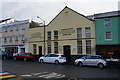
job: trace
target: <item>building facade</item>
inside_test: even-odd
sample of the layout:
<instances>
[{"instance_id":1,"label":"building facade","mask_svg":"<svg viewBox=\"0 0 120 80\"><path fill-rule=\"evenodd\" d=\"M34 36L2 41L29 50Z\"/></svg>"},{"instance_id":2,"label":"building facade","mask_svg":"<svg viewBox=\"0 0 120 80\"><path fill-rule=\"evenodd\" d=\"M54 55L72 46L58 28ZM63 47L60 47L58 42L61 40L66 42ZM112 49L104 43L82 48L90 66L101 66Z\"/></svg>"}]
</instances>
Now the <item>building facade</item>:
<instances>
[{"instance_id":1,"label":"building facade","mask_svg":"<svg viewBox=\"0 0 120 80\"><path fill-rule=\"evenodd\" d=\"M27 40L28 36L29 22L29 20L23 20L21 21L14 21L9 23L5 23L1 25L0 25L2 28L2 41L1 39L2 43L2 50L5 51L11 52L14 53L24 52L28 52L28 38Z\"/></svg>"},{"instance_id":2,"label":"building facade","mask_svg":"<svg viewBox=\"0 0 120 80\"><path fill-rule=\"evenodd\" d=\"M95 54L95 29L93 21L80 14L73 10L67 7L66 7L45 27L45 54L52 53L62 53L66 55L69 58L70 55L89 54ZM35 27L37 28L33 28L29 29L29 51L34 53L37 54L44 55L44 27Z\"/></svg>"},{"instance_id":3,"label":"building facade","mask_svg":"<svg viewBox=\"0 0 120 80\"><path fill-rule=\"evenodd\" d=\"M119 33L120 27L120 11L112 11L114 12L110 12L97 14L93 15L95 16L95 20L96 34L96 44L97 54L99 54L110 58L111 57L119 58L120 56L120 31Z\"/></svg>"}]
</instances>

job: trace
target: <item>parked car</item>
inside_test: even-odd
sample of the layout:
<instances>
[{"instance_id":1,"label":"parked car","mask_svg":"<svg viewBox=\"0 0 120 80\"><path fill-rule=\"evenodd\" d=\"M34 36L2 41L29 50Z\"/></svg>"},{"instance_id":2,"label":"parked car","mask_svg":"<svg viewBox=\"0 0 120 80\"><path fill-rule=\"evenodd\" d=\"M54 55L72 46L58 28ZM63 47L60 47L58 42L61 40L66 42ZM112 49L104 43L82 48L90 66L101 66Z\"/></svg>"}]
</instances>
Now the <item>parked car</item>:
<instances>
[{"instance_id":1,"label":"parked car","mask_svg":"<svg viewBox=\"0 0 120 80\"><path fill-rule=\"evenodd\" d=\"M106 66L107 64L105 60L106 59L104 59L99 55L88 55L84 56L80 58L75 60L74 64L80 66L80 67L84 65L91 66L99 66L97 67L102 68Z\"/></svg>"},{"instance_id":2,"label":"parked car","mask_svg":"<svg viewBox=\"0 0 120 80\"><path fill-rule=\"evenodd\" d=\"M53 54L48 54L39 58L39 62L41 63L45 62L49 63L53 63L57 64L62 63L66 63L66 57L62 54L57 54L51 53Z\"/></svg>"},{"instance_id":3,"label":"parked car","mask_svg":"<svg viewBox=\"0 0 120 80\"><path fill-rule=\"evenodd\" d=\"M25 61L29 59L33 59L33 57L32 53L16 53L18 54L14 55L14 60L21 59L23 59Z\"/></svg>"},{"instance_id":4,"label":"parked car","mask_svg":"<svg viewBox=\"0 0 120 80\"><path fill-rule=\"evenodd\" d=\"M1 52L2 58L3 59L12 59L13 57L13 53L9 52Z\"/></svg>"}]
</instances>

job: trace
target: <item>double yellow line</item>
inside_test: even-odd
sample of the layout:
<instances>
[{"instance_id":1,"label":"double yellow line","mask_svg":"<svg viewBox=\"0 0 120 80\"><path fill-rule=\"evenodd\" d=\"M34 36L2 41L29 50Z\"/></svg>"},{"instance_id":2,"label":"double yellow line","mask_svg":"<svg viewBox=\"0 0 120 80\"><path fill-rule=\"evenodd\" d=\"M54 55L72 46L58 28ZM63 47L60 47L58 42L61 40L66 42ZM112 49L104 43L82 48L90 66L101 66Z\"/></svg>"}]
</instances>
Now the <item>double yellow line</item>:
<instances>
[{"instance_id":1,"label":"double yellow line","mask_svg":"<svg viewBox=\"0 0 120 80\"><path fill-rule=\"evenodd\" d=\"M17 78L16 76L11 74L7 72L2 72L4 73L0 73L0 80L23 80L21 78Z\"/></svg>"}]
</instances>

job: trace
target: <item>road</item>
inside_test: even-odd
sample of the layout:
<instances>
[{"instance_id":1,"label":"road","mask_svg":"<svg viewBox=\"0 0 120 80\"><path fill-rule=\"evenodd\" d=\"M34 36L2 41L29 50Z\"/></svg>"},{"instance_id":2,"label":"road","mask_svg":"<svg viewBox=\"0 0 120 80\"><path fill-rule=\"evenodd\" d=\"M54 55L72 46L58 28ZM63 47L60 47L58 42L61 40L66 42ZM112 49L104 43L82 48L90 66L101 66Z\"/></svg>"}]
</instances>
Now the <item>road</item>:
<instances>
[{"instance_id":1,"label":"road","mask_svg":"<svg viewBox=\"0 0 120 80\"><path fill-rule=\"evenodd\" d=\"M100 79L105 80L103 79L107 80L105 79L112 80L116 80L118 79L120 75L120 71L117 69L112 69L108 68L100 69L96 67L87 67L89 66L84 67L80 67L72 65L62 64L57 65L53 64L43 63L33 62L27 61L27 62L19 60L16 61L12 60L2 60L2 72L5 72L6 71L13 74L17 75L19 77L24 79L25 80L35 80L35 78L39 78L39 80L45 80L43 79L48 80L87 80L98 79L96 80ZM78 79L71 79L74 78L80 78Z\"/></svg>"}]
</instances>

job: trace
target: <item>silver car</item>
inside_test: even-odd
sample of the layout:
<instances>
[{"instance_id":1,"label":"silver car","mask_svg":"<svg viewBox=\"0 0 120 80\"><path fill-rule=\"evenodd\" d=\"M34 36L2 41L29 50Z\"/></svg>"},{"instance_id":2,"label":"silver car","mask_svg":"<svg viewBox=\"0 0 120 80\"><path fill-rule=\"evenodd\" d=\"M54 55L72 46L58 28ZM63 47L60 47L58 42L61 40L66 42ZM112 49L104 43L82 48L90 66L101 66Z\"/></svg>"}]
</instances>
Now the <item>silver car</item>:
<instances>
[{"instance_id":1,"label":"silver car","mask_svg":"<svg viewBox=\"0 0 120 80\"><path fill-rule=\"evenodd\" d=\"M87 55L85 56L84 56L80 58L75 60L74 64L80 66L86 65L89 66L99 66L97 67L102 68L106 66L107 64L105 60L99 55Z\"/></svg>"}]
</instances>

